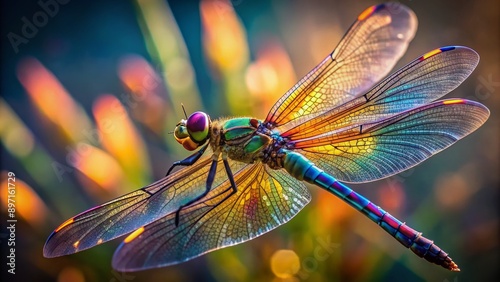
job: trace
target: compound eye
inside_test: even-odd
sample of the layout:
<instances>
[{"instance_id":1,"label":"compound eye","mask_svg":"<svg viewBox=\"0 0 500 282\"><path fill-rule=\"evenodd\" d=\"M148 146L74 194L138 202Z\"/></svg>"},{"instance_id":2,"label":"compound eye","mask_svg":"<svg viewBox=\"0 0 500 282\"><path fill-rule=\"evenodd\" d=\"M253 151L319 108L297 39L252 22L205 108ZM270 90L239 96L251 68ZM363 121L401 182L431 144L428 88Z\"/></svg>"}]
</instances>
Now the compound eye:
<instances>
[{"instance_id":1,"label":"compound eye","mask_svg":"<svg viewBox=\"0 0 500 282\"><path fill-rule=\"evenodd\" d=\"M174 131L174 136L176 139L178 141L189 137L189 133L185 125L185 121L181 121L176 127Z\"/></svg>"},{"instance_id":2,"label":"compound eye","mask_svg":"<svg viewBox=\"0 0 500 282\"><path fill-rule=\"evenodd\" d=\"M189 134L192 140L198 143L204 143L208 137L210 125L210 120L209 116L205 113L201 112L195 112L190 115L186 122L186 127Z\"/></svg>"},{"instance_id":3,"label":"compound eye","mask_svg":"<svg viewBox=\"0 0 500 282\"><path fill-rule=\"evenodd\" d=\"M192 151L198 148L198 144L193 141L190 136L185 125L187 121L183 120L176 126L176 127L174 131L174 136L177 142L181 144L184 148L190 151Z\"/></svg>"}]
</instances>

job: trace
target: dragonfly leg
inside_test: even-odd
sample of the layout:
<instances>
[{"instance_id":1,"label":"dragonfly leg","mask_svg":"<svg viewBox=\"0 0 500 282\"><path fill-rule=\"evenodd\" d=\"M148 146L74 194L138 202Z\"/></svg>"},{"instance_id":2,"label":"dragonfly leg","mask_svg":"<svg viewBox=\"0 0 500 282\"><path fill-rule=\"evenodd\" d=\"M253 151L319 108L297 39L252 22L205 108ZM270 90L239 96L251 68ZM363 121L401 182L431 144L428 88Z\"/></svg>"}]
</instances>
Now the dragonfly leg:
<instances>
[{"instance_id":1,"label":"dragonfly leg","mask_svg":"<svg viewBox=\"0 0 500 282\"><path fill-rule=\"evenodd\" d=\"M237 192L237 188L234 180L233 175L228 162L227 159L223 159L223 161L227 175L232 187L233 191L230 195L231 195Z\"/></svg>"},{"instance_id":2,"label":"dragonfly leg","mask_svg":"<svg viewBox=\"0 0 500 282\"><path fill-rule=\"evenodd\" d=\"M215 176L217 166L217 162L215 159L212 163L209 173L209 174L207 178L206 189L203 194L200 195L194 199L183 205L176 211L175 224L178 227L180 213L181 209L192 204L193 203L201 199L207 195L211 189ZM223 161L228 178L231 184L232 191L224 200L220 201L223 202L229 197L235 193L237 192L237 190L233 175L228 162L227 159L223 159Z\"/></svg>"},{"instance_id":3,"label":"dragonfly leg","mask_svg":"<svg viewBox=\"0 0 500 282\"><path fill-rule=\"evenodd\" d=\"M205 145L193 154L182 160L174 162L172 165L169 169L165 176L168 176L176 166L190 166L197 162L202 155L203 155L205 151L208 146L208 143Z\"/></svg>"},{"instance_id":4,"label":"dragonfly leg","mask_svg":"<svg viewBox=\"0 0 500 282\"><path fill-rule=\"evenodd\" d=\"M178 210L176 211L175 220L175 225L178 226L179 222L180 210L181 212L182 208L186 207L201 199L207 195L211 189L215 177L217 166L218 160L214 158L211 165L207 179L206 184L206 189L202 194L191 200L187 203L180 206Z\"/></svg>"}]
</instances>

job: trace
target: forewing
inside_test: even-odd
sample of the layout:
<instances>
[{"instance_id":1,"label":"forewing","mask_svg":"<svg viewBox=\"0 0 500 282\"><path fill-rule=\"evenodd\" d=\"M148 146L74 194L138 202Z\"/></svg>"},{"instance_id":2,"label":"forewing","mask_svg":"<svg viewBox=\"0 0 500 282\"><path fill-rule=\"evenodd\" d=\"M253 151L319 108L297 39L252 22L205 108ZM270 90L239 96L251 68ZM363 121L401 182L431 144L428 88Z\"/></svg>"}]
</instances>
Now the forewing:
<instances>
[{"instance_id":1,"label":"forewing","mask_svg":"<svg viewBox=\"0 0 500 282\"><path fill-rule=\"evenodd\" d=\"M347 182L367 182L390 176L416 165L433 155L448 147L475 130L485 122L489 115L489 110L483 105L476 102L460 99L438 101L410 110L380 121L347 128L339 132L324 135L318 138L294 143L296 149L320 167L335 176L339 180Z\"/></svg>"},{"instance_id":2,"label":"forewing","mask_svg":"<svg viewBox=\"0 0 500 282\"><path fill-rule=\"evenodd\" d=\"M361 14L343 38L335 50L276 102L270 111L265 121L273 126L283 126L289 123L301 123L302 120L311 118L363 94L390 71L406 50L416 31L417 21L416 17L410 9L400 3L385 3L369 8Z\"/></svg>"},{"instance_id":3,"label":"forewing","mask_svg":"<svg viewBox=\"0 0 500 282\"><path fill-rule=\"evenodd\" d=\"M342 105L328 111L312 119L280 133L281 137L286 137L292 140L297 140L315 137L326 133L340 130L344 128L384 119L396 114L431 102L445 95L457 87L472 73L479 61L479 55L472 49L460 46L449 46L436 49L423 55L387 77L365 94Z\"/></svg>"},{"instance_id":4,"label":"forewing","mask_svg":"<svg viewBox=\"0 0 500 282\"><path fill-rule=\"evenodd\" d=\"M174 212L182 205L199 195L205 190L208 171L212 161L211 151L207 150L208 154L192 166L183 168L160 180L148 186L81 213L63 223L49 237L44 247L44 257L54 257L66 255L81 251L131 232L170 213ZM224 169L224 165L219 161L213 187L218 186L228 178ZM233 161L231 169L236 172L243 168L245 164Z\"/></svg>"},{"instance_id":5,"label":"forewing","mask_svg":"<svg viewBox=\"0 0 500 282\"><path fill-rule=\"evenodd\" d=\"M228 181L211 191L204 199L181 211L179 225L175 226L175 214L171 214L138 230L125 239L115 253L113 260L113 267L120 271L133 271L175 264L194 258L208 252L247 241L269 231L288 221L304 207L310 200L310 195L304 184L300 182L282 170L272 170L260 163L246 167L233 175L238 189L236 193L231 195L232 189Z\"/></svg>"}]
</instances>

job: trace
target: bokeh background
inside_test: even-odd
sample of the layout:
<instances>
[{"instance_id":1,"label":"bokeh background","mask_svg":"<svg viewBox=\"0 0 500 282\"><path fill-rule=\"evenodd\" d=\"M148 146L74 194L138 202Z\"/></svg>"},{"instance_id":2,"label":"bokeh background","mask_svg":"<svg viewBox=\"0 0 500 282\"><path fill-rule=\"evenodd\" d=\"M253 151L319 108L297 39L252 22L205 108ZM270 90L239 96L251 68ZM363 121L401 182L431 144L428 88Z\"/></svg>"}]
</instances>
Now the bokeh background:
<instances>
[{"instance_id":1,"label":"bokeh background","mask_svg":"<svg viewBox=\"0 0 500 282\"><path fill-rule=\"evenodd\" d=\"M477 50L482 60L472 76L448 97L461 97L483 102L491 111L491 117L479 130L450 148L413 169L388 179L352 187L432 239L452 256L462 269L461 273L452 273L418 258L366 218L330 194L311 186L313 201L288 224L247 243L217 251L177 266L134 273L116 273L110 266L112 255L120 239L74 255L53 259L42 258L43 244L52 230L65 220L77 213L147 184L162 177L172 162L188 155L168 134L183 115L180 104L184 104L188 112L204 110L212 116L249 115L264 118L267 110L283 93L333 49L359 13L378 1L286 1L227 0L179 1L147 0L127 1L39 1L43 3L59 3L47 12L35 1L3 1L1 10L2 34L0 119L1 181L1 257L2 281L306 281L490 281L499 277L499 114L500 110L499 27L500 1L400 1L415 11L419 20L419 30L398 67L434 48L447 45L465 45ZM16 276L6 273L6 176L9 171L16 174Z\"/></svg>"}]
</instances>

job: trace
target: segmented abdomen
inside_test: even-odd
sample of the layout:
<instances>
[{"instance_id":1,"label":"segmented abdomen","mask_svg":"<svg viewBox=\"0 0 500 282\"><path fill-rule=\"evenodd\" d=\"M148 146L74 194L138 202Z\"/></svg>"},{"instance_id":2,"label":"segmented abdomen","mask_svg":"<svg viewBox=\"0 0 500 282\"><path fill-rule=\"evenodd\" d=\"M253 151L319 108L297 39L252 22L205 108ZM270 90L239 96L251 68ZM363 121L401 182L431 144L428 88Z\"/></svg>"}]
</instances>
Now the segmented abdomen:
<instances>
[{"instance_id":1,"label":"segmented abdomen","mask_svg":"<svg viewBox=\"0 0 500 282\"><path fill-rule=\"evenodd\" d=\"M457 264L442 250L430 240L422 236L422 233L411 228L361 195L357 193L345 185L339 182L333 177L317 167L309 160L301 154L294 152L286 152L284 159L284 167L291 175L300 180L303 180L321 187L342 199L361 212L377 224L406 247L411 249L414 253L430 262L440 265L445 268L454 271L459 271Z\"/></svg>"}]
</instances>

